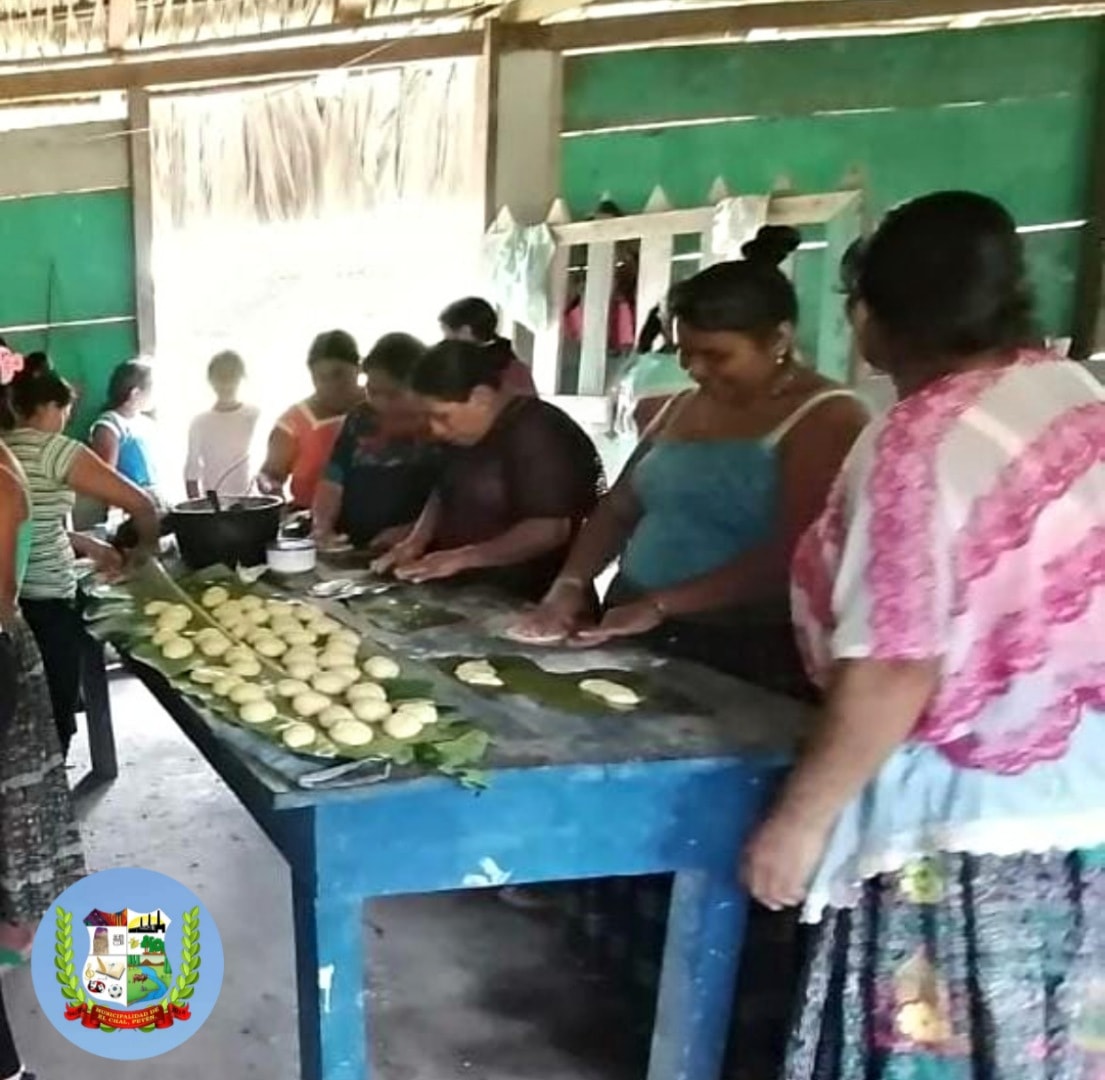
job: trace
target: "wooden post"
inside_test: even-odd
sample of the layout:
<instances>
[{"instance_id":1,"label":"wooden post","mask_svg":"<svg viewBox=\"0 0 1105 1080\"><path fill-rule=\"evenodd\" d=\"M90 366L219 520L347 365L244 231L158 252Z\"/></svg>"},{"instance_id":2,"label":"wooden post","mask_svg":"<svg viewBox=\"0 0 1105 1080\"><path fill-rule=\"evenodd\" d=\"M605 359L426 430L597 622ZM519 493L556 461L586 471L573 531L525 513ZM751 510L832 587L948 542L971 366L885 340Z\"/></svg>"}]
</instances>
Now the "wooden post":
<instances>
[{"instance_id":1,"label":"wooden post","mask_svg":"<svg viewBox=\"0 0 1105 1080\"><path fill-rule=\"evenodd\" d=\"M152 261L152 172L149 93L140 89L128 91L128 116L134 232L136 309L139 350L143 356L152 356L156 350L156 318Z\"/></svg>"}]
</instances>

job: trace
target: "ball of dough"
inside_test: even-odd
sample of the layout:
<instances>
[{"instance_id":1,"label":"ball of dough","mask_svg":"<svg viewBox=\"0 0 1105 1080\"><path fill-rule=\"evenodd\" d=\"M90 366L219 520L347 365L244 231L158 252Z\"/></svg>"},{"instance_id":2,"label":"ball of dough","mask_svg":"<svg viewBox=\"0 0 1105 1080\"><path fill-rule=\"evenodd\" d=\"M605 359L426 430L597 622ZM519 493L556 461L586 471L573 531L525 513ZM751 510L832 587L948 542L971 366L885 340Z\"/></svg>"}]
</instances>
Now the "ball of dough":
<instances>
[{"instance_id":1,"label":"ball of dough","mask_svg":"<svg viewBox=\"0 0 1105 1080\"><path fill-rule=\"evenodd\" d=\"M337 633L343 629L343 625L336 620L323 614L313 619L312 626L316 633L322 636L328 636Z\"/></svg>"},{"instance_id":2,"label":"ball of dough","mask_svg":"<svg viewBox=\"0 0 1105 1080\"><path fill-rule=\"evenodd\" d=\"M227 672L223 669L216 667L208 667L200 666L191 670L188 677L194 682L201 685L214 685L226 676Z\"/></svg>"},{"instance_id":3,"label":"ball of dough","mask_svg":"<svg viewBox=\"0 0 1105 1080\"><path fill-rule=\"evenodd\" d=\"M368 744L374 739L373 731L371 727L354 719L339 721L328 732L332 740L337 744L348 747L360 747Z\"/></svg>"},{"instance_id":4,"label":"ball of dough","mask_svg":"<svg viewBox=\"0 0 1105 1080\"><path fill-rule=\"evenodd\" d=\"M200 642L200 649L204 656L210 658L216 658L224 656L231 647L231 641L216 631L214 635L204 637Z\"/></svg>"},{"instance_id":5,"label":"ball of dough","mask_svg":"<svg viewBox=\"0 0 1105 1080\"><path fill-rule=\"evenodd\" d=\"M249 658L238 660L229 665L230 672L236 676L243 679L254 678L260 674L262 669L260 664L253 656Z\"/></svg>"},{"instance_id":6,"label":"ball of dough","mask_svg":"<svg viewBox=\"0 0 1105 1080\"><path fill-rule=\"evenodd\" d=\"M260 655L270 658L275 658L280 656L287 651L287 646L280 638L271 635L268 635L254 642L254 648Z\"/></svg>"},{"instance_id":7,"label":"ball of dough","mask_svg":"<svg viewBox=\"0 0 1105 1080\"><path fill-rule=\"evenodd\" d=\"M357 682L360 677L360 673L355 666L330 668L332 674L342 679L343 685L343 691Z\"/></svg>"},{"instance_id":8,"label":"ball of dough","mask_svg":"<svg viewBox=\"0 0 1105 1080\"><path fill-rule=\"evenodd\" d=\"M319 714L331 704L330 700L326 695L313 691L309 691L295 697L292 702L292 708L298 716L308 718Z\"/></svg>"},{"instance_id":9,"label":"ball of dough","mask_svg":"<svg viewBox=\"0 0 1105 1080\"><path fill-rule=\"evenodd\" d=\"M293 723L282 733L282 740L289 749L304 749L313 745L316 739L316 732L311 725L303 723Z\"/></svg>"},{"instance_id":10,"label":"ball of dough","mask_svg":"<svg viewBox=\"0 0 1105 1080\"><path fill-rule=\"evenodd\" d=\"M242 645L234 645L227 653L225 658L228 663L244 660L251 660L255 658L253 652L248 648Z\"/></svg>"},{"instance_id":11,"label":"ball of dough","mask_svg":"<svg viewBox=\"0 0 1105 1080\"><path fill-rule=\"evenodd\" d=\"M147 603L143 608L144 614L151 617L155 617L160 615L172 606L168 602L159 600L154 600Z\"/></svg>"},{"instance_id":12,"label":"ball of dough","mask_svg":"<svg viewBox=\"0 0 1105 1080\"><path fill-rule=\"evenodd\" d=\"M311 681L318 671L317 665L312 661L298 661L290 662L285 661L285 669L291 679L307 682Z\"/></svg>"},{"instance_id":13,"label":"ball of dough","mask_svg":"<svg viewBox=\"0 0 1105 1080\"><path fill-rule=\"evenodd\" d=\"M290 616L279 614L272 614L270 608L270 613L272 617L270 624L270 628L273 633L282 638L289 634L299 633L301 624L295 619Z\"/></svg>"},{"instance_id":14,"label":"ball of dough","mask_svg":"<svg viewBox=\"0 0 1105 1080\"><path fill-rule=\"evenodd\" d=\"M244 615L246 621L255 625L259 626L267 624L270 620L270 615L267 609L263 607L246 609Z\"/></svg>"},{"instance_id":15,"label":"ball of dough","mask_svg":"<svg viewBox=\"0 0 1105 1080\"><path fill-rule=\"evenodd\" d=\"M360 648L361 642L361 636L355 631L348 628L344 628L330 636L330 645L340 645L355 652Z\"/></svg>"},{"instance_id":16,"label":"ball of dough","mask_svg":"<svg viewBox=\"0 0 1105 1080\"><path fill-rule=\"evenodd\" d=\"M307 683L299 680L289 678L281 680L276 684L276 692L281 698L292 699L302 694L310 692L311 688Z\"/></svg>"},{"instance_id":17,"label":"ball of dough","mask_svg":"<svg viewBox=\"0 0 1105 1080\"><path fill-rule=\"evenodd\" d=\"M229 697L232 691L237 687L243 684L241 678L228 672L212 685L212 689L215 694L220 697Z\"/></svg>"},{"instance_id":18,"label":"ball of dough","mask_svg":"<svg viewBox=\"0 0 1105 1080\"><path fill-rule=\"evenodd\" d=\"M175 607L171 607L160 614L157 623L158 628L171 628L179 631L185 628L191 621L192 613L186 608L183 612Z\"/></svg>"},{"instance_id":19,"label":"ball of dough","mask_svg":"<svg viewBox=\"0 0 1105 1080\"><path fill-rule=\"evenodd\" d=\"M296 623L297 630L289 630L281 635L287 644L292 647L301 647L310 646L316 639L316 635L311 631L305 628L299 629L300 624Z\"/></svg>"},{"instance_id":20,"label":"ball of dough","mask_svg":"<svg viewBox=\"0 0 1105 1080\"><path fill-rule=\"evenodd\" d=\"M245 723L255 725L267 723L275 718L277 714L277 709L271 701L263 700L255 700L242 705L238 714L241 720Z\"/></svg>"},{"instance_id":21,"label":"ball of dough","mask_svg":"<svg viewBox=\"0 0 1105 1080\"><path fill-rule=\"evenodd\" d=\"M262 609L264 606L264 601L258 596L250 594L240 597L239 604L243 611L253 611Z\"/></svg>"},{"instance_id":22,"label":"ball of dough","mask_svg":"<svg viewBox=\"0 0 1105 1080\"><path fill-rule=\"evenodd\" d=\"M201 597L201 603L204 608L209 609L216 609L229 602L230 598L230 594L224 587L215 585L208 588L204 591Z\"/></svg>"},{"instance_id":23,"label":"ball of dough","mask_svg":"<svg viewBox=\"0 0 1105 1080\"><path fill-rule=\"evenodd\" d=\"M266 608L274 618L291 618L294 606L291 602L275 599L270 599L264 602Z\"/></svg>"},{"instance_id":24,"label":"ball of dough","mask_svg":"<svg viewBox=\"0 0 1105 1080\"><path fill-rule=\"evenodd\" d=\"M182 637L172 637L161 646L162 655L168 660L181 660L193 655L195 650L192 642Z\"/></svg>"},{"instance_id":25,"label":"ball of dough","mask_svg":"<svg viewBox=\"0 0 1105 1080\"><path fill-rule=\"evenodd\" d=\"M583 679L578 685L581 691L601 699L611 706L627 708L639 705L642 699L632 688L607 679Z\"/></svg>"},{"instance_id":26,"label":"ball of dough","mask_svg":"<svg viewBox=\"0 0 1105 1080\"><path fill-rule=\"evenodd\" d=\"M211 613L213 618L222 623L229 621L240 619L243 611L240 602L231 600L215 608Z\"/></svg>"},{"instance_id":27,"label":"ball of dough","mask_svg":"<svg viewBox=\"0 0 1105 1080\"><path fill-rule=\"evenodd\" d=\"M346 693L347 699L351 702L362 700L373 700L387 702L387 694L383 687L373 682L360 682L349 687Z\"/></svg>"},{"instance_id":28,"label":"ball of dough","mask_svg":"<svg viewBox=\"0 0 1105 1080\"><path fill-rule=\"evenodd\" d=\"M169 641L174 639L180 636L180 631L174 627L163 627L156 629L152 637L152 641L155 646L162 646Z\"/></svg>"},{"instance_id":29,"label":"ball of dough","mask_svg":"<svg viewBox=\"0 0 1105 1080\"><path fill-rule=\"evenodd\" d=\"M369 658L363 665L363 672L373 679L382 681L397 678L400 674L400 665L394 660L389 657L378 655Z\"/></svg>"},{"instance_id":30,"label":"ball of dough","mask_svg":"<svg viewBox=\"0 0 1105 1080\"><path fill-rule=\"evenodd\" d=\"M421 726L437 723L439 719L437 707L432 701L407 701L396 706L395 713L417 720Z\"/></svg>"},{"instance_id":31,"label":"ball of dough","mask_svg":"<svg viewBox=\"0 0 1105 1080\"><path fill-rule=\"evenodd\" d=\"M339 723L356 720L353 713L348 707L338 704L329 706L317 715L317 722L323 727L330 728Z\"/></svg>"},{"instance_id":32,"label":"ball of dough","mask_svg":"<svg viewBox=\"0 0 1105 1080\"><path fill-rule=\"evenodd\" d=\"M337 651L328 649L318 657L318 662L319 666L325 669L332 669L353 666L355 666L355 659L354 654L344 651Z\"/></svg>"},{"instance_id":33,"label":"ball of dough","mask_svg":"<svg viewBox=\"0 0 1105 1080\"><path fill-rule=\"evenodd\" d=\"M416 715L400 711L393 714L383 721L383 731L390 737L399 740L406 740L416 737L421 731L424 726Z\"/></svg>"},{"instance_id":34,"label":"ball of dough","mask_svg":"<svg viewBox=\"0 0 1105 1080\"><path fill-rule=\"evenodd\" d=\"M292 605L292 615L303 623L311 623L316 619L317 615L316 610L310 606L305 604L297 603Z\"/></svg>"},{"instance_id":35,"label":"ball of dough","mask_svg":"<svg viewBox=\"0 0 1105 1080\"><path fill-rule=\"evenodd\" d=\"M312 677L311 684L314 690L320 693L333 696L340 694L345 690L346 684L342 678L332 673L323 671Z\"/></svg>"},{"instance_id":36,"label":"ball of dough","mask_svg":"<svg viewBox=\"0 0 1105 1080\"><path fill-rule=\"evenodd\" d=\"M242 682L239 686L235 687L228 696L234 704L242 705L251 702L265 700L266 696L264 690L254 683Z\"/></svg>"},{"instance_id":37,"label":"ball of dough","mask_svg":"<svg viewBox=\"0 0 1105 1080\"><path fill-rule=\"evenodd\" d=\"M362 698L351 702L350 707L356 719L368 723L376 723L386 719L391 716L391 708L386 701L381 701L370 698Z\"/></svg>"}]
</instances>

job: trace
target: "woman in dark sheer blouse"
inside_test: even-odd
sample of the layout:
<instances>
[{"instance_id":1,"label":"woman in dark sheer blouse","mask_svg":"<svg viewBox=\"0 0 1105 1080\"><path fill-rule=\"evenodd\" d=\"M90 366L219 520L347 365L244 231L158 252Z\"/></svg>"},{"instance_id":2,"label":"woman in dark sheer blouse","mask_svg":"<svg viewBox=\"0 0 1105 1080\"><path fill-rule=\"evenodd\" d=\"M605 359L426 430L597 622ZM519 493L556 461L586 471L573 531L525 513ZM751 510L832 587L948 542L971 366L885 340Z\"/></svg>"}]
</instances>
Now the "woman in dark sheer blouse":
<instances>
[{"instance_id":1,"label":"woman in dark sheer blouse","mask_svg":"<svg viewBox=\"0 0 1105 1080\"><path fill-rule=\"evenodd\" d=\"M481 348L465 341L446 341L428 351L412 372L411 387L425 402L434 436L450 446L441 480L413 532L376 562L376 568L414 582L446 579L490 585L523 599L538 600L557 575L575 535L604 490L604 474L596 449L582 429L560 409L539 399L519 397L500 387L501 366Z\"/></svg>"}]
</instances>

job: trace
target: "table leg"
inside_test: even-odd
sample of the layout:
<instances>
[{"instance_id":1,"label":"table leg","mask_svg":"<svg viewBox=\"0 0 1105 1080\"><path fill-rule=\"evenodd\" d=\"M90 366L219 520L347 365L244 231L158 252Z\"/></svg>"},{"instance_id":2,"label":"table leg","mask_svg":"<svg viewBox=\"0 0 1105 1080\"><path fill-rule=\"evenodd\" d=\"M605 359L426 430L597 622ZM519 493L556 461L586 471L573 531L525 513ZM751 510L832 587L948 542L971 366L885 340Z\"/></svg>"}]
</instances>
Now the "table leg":
<instances>
[{"instance_id":1,"label":"table leg","mask_svg":"<svg viewBox=\"0 0 1105 1080\"><path fill-rule=\"evenodd\" d=\"M293 882L301 1070L301 1080L366 1080L369 1074L366 1032L365 945L363 930L363 900L359 897L316 895L314 887L297 879Z\"/></svg>"},{"instance_id":2,"label":"table leg","mask_svg":"<svg viewBox=\"0 0 1105 1080\"><path fill-rule=\"evenodd\" d=\"M109 782L118 776L117 754L112 719L109 688L104 645L89 634L84 634L82 640L81 687L86 720L93 777L98 781Z\"/></svg>"},{"instance_id":3,"label":"table leg","mask_svg":"<svg viewBox=\"0 0 1105 1080\"><path fill-rule=\"evenodd\" d=\"M648 1075L648 1080L719 1080L727 1045L735 986L747 917L748 895L736 885L735 874L722 878L688 870L675 876Z\"/></svg>"}]
</instances>

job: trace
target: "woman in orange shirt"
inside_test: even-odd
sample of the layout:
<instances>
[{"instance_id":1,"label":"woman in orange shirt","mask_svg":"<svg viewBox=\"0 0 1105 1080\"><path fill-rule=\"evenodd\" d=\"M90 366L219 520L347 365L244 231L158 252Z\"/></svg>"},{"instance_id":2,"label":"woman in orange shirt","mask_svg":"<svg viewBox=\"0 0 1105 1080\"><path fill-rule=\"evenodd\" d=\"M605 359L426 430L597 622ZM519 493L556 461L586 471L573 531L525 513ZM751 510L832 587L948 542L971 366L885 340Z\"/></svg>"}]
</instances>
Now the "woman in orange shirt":
<instances>
[{"instance_id":1,"label":"woman in orange shirt","mask_svg":"<svg viewBox=\"0 0 1105 1080\"><path fill-rule=\"evenodd\" d=\"M266 459L258 478L259 487L268 494L281 494L290 478L291 505L297 509L308 509L313 504L315 492L347 413L363 400L363 392L359 386L360 360L356 343L351 335L339 329L317 336L310 348L307 361L315 392L308 398L292 406L279 417L269 437Z\"/></svg>"}]
</instances>

